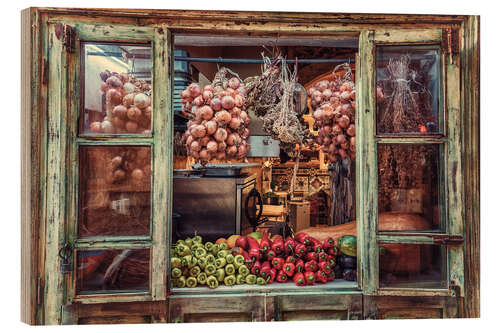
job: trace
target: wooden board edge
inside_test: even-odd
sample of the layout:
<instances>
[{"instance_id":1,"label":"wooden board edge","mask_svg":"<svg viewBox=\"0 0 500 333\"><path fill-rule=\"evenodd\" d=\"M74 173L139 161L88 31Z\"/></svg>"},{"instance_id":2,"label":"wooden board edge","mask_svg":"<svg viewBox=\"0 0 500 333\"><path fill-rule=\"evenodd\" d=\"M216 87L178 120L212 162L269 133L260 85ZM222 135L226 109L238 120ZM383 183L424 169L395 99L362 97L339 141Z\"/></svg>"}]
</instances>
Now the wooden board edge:
<instances>
[{"instance_id":1,"label":"wooden board edge","mask_svg":"<svg viewBox=\"0 0 500 333\"><path fill-rule=\"evenodd\" d=\"M464 124L464 139L465 213L465 288L464 317L471 318L480 318L480 312L480 154L479 150L480 134L480 29L479 16L469 16L464 23L463 53L462 86L464 91L463 98Z\"/></svg>"},{"instance_id":2,"label":"wooden board edge","mask_svg":"<svg viewBox=\"0 0 500 333\"><path fill-rule=\"evenodd\" d=\"M31 128L32 124L31 117L32 89L33 47L32 40L34 31L32 29L33 22L32 20L33 10L29 8L21 10L21 134L21 228L21 310L21 322L31 325L35 323L34 311L35 307L36 297L33 297L36 292L36 274L33 263L33 239L31 194L32 184L32 135Z\"/></svg>"}]
</instances>

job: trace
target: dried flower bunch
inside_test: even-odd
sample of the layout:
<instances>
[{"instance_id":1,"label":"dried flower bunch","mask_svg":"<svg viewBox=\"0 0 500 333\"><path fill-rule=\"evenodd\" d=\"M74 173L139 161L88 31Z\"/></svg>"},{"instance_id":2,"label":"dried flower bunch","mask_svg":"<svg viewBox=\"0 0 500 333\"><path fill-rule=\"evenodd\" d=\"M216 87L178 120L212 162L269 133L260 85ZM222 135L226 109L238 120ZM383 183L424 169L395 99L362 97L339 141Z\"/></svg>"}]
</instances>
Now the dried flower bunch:
<instances>
[{"instance_id":1,"label":"dried flower bunch","mask_svg":"<svg viewBox=\"0 0 500 333\"><path fill-rule=\"evenodd\" d=\"M420 73L410 68L411 62L411 58L409 54L401 56L399 59L390 59L386 69L387 78L384 89L386 95L392 91L391 95L385 96L385 100L381 109L382 113L378 125L378 132L385 133L412 133L419 132L421 127L425 125L425 115L430 114L430 93L426 90L416 89L415 86L421 87L423 85L416 81L416 76ZM377 90L377 98L379 93Z\"/></svg>"},{"instance_id":2,"label":"dried flower bunch","mask_svg":"<svg viewBox=\"0 0 500 333\"><path fill-rule=\"evenodd\" d=\"M280 147L292 157L296 157L297 153L295 148L297 144L300 146L308 146L312 144L311 135L306 124L301 117L303 110L300 109L300 89L297 89L297 64L293 72L288 68L285 57L277 56L273 62L268 58L263 55L264 61L263 71L261 75L257 77L253 77L246 80L247 100L248 110L252 109L255 113L263 122L263 128L273 138L280 141Z\"/></svg>"}]
</instances>

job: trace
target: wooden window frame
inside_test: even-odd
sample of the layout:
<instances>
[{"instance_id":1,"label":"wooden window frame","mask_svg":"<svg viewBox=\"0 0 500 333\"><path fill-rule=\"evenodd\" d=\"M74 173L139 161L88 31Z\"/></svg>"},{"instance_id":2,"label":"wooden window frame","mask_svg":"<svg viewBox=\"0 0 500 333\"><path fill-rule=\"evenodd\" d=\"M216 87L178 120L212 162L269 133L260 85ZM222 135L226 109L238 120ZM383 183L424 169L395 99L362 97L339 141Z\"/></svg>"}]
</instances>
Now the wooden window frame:
<instances>
[{"instance_id":1,"label":"wooden window frame","mask_svg":"<svg viewBox=\"0 0 500 333\"><path fill-rule=\"evenodd\" d=\"M448 271L455 281L450 294L466 297L465 315L469 317L479 316L479 59L479 16L463 16L388 15L261 13L265 19L255 22L255 14L242 12L236 15L220 12L155 10L123 10L30 8L23 12L23 83L28 89L23 90L23 123L26 136L23 140L23 246L22 263L24 280L22 298L24 306L23 321L31 323L56 324L64 321L60 305L64 303L63 277L49 279L47 273L61 269L57 254L60 245L64 243L68 218L75 206L62 189L68 180L66 170L75 162L73 158L62 159L71 148L70 137L75 129L66 129L67 111L74 108L67 99L68 90L75 81L65 85L71 75L65 72L65 67L72 68L71 58L64 56L64 45L57 30L59 24L94 26L86 30L89 35L94 33L112 41L109 34L117 31L117 27L126 26L132 29L152 29L154 44L153 53L161 65L161 69L153 65L155 80L171 87L173 78L168 71L173 67L172 32L190 28L200 32L215 31L242 33L240 23L245 23L245 34L258 35L276 31L276 22L280 23L280 32L293 34L332 33L349 29L354 33L360 33L360 56L367 62L374 61L373 40L377 38L382 42L386 35L383 31L408 32L399 25L409 28L452 28L458 30L460 45L457 53L451 54L447 72L453 76L453 85L446 89L460 91L460 98L455 98L448 107L456 118L449 120L464 132L447 133L458 139L448 152L464 158L456 166L464 169L456 185L463 189L458 195L448 192L448 204L463 208L449 218L452 222L443 237L465 239L465 245L451 244L448 248L448 261L458 267L457 271ZM162 195L152 190L166 205L161 205L154 199L153 204L163 218L163 230L157 230L164 249L163 257L167 258L169 242L166 235L171 224L171 172L172 116L168 112L173 99L170 93L161 98L154 94L155 123L162 119L155 118L163 111L167 120L153 129L154 133L163 132L161 139L154 135L152 141L161 140L165 145L154 145L153 153L167 169L153 168L154 178L159 172L166 190ZM359 258L375 249L378 241L387 240L385 234L376 234L376 224L362 211L364 223L358 223ZM371 258L360 263L360 284L366 295L381 295L375 275L378 261ZM359 81L358 92L368 91L359 102L357 115L370 108L375 113L373 92L368 89L374 82L374 75L365 67L360 67L365 79ZM370 196L368 189L377 187L372 178L361 175L367 182L362 192L357 191L357 202L376 202L376 191ZM409 242L436 242L436 235L412 234L400 234L393 240ZM362 147L358 144L358 156L373 155L374 138L369 138ZM166 296L167 274L162 274L164 281L159 285L152 286L157 295ZM414 290L385 290L384 295L415 296ZM370 127L368 117L356 117L357 126ZM433 290L419 290L419 296L435 296L441 292ZM163 272L169 272L169 263L164 261L158 267ZM117 301L114 296L94 302ZM154 90L159 89L158 83L153 83ZM360 170L370 167L364 163ZM140 297L129 301L142 301ZM27 42L32 48L26 49ZM373 256L379 256L375 250Z\"/></svg>"},{"instance_id":2,"label":"wooden window frame","mask_svg":"<svg viewBox=\"0 0 500 333\"><path fill-rule=\"evenodd\" d=\"M463 296L460 292L464 287L464 258L463 247L458 240L463 239L464 221L463 201L462 144L461 134L460 91L459 81L460 65L460 58L458 54L441 54L441 87L439 117L443 134L419 136L409 134L394 136L376 133L376 47L390 45L442 45L443 29L380 29L364 32L360 42L360 56L366 59L367 68L363 68L357 90L359 95L356 118L357 130L357 180L357 220L362 222L363 230L359 232L361 252L358 262L364 294L384 296L395 295L426 295ZM439 144L442 152L440 159L440 175L444 177L440 186L440 197L443 203L440 216L441 220L440 231L431 232L378 231L378 172L377 161L378 144ZM426 288L411 288L379 287L379 243L422 244L437 244L444 243L446 247L446 263L445 267L447 287L442 289Z\"/></svg>"}]
</instances>

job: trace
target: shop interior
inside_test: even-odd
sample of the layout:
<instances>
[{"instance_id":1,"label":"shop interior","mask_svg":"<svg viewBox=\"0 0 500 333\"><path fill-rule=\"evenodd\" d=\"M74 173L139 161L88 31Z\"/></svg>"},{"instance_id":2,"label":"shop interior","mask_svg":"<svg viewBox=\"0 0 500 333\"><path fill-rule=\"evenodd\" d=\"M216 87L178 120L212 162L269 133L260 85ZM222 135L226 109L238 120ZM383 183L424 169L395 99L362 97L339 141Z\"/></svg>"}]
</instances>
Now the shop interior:
<instances>
[{"instance_id":1,"label":"shop interior","mask_svg":"<svg viewBox=\"0 0 500 333\"><path fill-rule=\"evenodd\" d=\"M174 38L173 141L173 191L171 245L171 289L174 293L259 288L274 281L272 288L284 289L302 285L293 275L281 276L282 263L274 267L272 258L261 247L268 237L270 245L281 237L284 245L287 239L307 234L323 242L333 237L334 246L324 245L304 261L322 262L317 253L329 258L331 277L323 283L307 283L309 288L357 288L356 215L355 143L354 122L355 96L347 94L347 120L339 133L349 132L330 149L332 129L315 119L314 89L318 90L325 81L350 81L349 93L355 94L357 36L334 36L313 38L291 37L255 37L175 34ZM240 88L264 72L265 59L280 60L282 67L295 74L295 87L291 102L300 122L313 144L283 143L269 129L269 120L244 103L238 112L242 122L233 133L241 133L234 155L229 154L228 144L221 149L219 143L207 160L200 157L211 138L207 138L201 150L192 150L192 142L186 143L195 114L194 99L182 95L195 82L203 93L223 67L229 77L237 76ZM119 145L112 147L88 147L80 149L79 238L103 235L138 236L149 234L151 229L151 146L128 147ZM83 46L86 58L82 71L84 78L84 116L80 118L80 132L85 135L151 135L152 62L150 45L87 44ZM407 230L439 230L442 216L440 182L442 169L439 160L440 146L380 145L378 150L379 168L379 229L388 231ZM381 284L389 286L440 286L445 275L443 250L440 246L383 244L381 248ZM143 290L149 277L149 257L143 250L138 258L130 250L125 257L120 251L79 251L78 264L88 264L90 258L100 258L107 264L80 270L77 286L81 293L114 290ZM430 51L417 53L410 65L428 73L424 84L430 96L424 121L415 128L406 128L411 132L437 132L441 131L436 114L439 87L434 84L439 74L439 62ZM254 275L255 257L241 275L231 263L236 256L249 252L252 246L239 240L240 236L251 237L258 243L261 264L268 263L276 276L265 275L259 282L246 280L245 276ZM377 98L380 115L391 95L390 88L381 83L389 60L380 56L377 75L381 78ZM214 274L204 273L207 263L199 258L210 254L211 249L216 260L220 251L224 253L224 263L214 263L215 269L224 271L221 279L206 281ZM402 161L420 163L421 168L402 174ZM127 262L132 274L117 271L118 264ZM406 214L401 223L394 223L393 213ZM379 133L395 131L380 126ZM116 82L117 73L128 73ZM213 118L209 114L203 124ZM397 54L407 50L392 50Z\"/></svg>"}]
</instances>

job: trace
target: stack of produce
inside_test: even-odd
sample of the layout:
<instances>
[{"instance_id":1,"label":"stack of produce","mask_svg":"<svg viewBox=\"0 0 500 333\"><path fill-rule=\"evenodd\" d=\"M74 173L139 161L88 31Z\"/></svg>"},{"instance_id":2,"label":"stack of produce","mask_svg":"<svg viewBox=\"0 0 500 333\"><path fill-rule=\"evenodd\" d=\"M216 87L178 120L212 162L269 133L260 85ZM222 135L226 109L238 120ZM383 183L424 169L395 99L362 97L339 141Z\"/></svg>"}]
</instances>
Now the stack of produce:
<instances>
[{"instance_id":1,"label":"stack of produce","mask_svg":"<svg viewBox=\"0 0 500 333\"><path fill-rule=\"evenodd\" d=\"M245 260L244 256L229 249L226 243L215 244L211 242L203 242L200 236L177 241L172 251L171 264L171 273L173 286L180 288L185 287L193 288L199 285L207 286L212 289L218 287L220 283L228 286L244 284L254 284L258 282L258 277L250 272L250 263Z\"/></svg>"},{"instance_id":2,"label":"stack of produce","mask_svg":"<svg viewBox=\"0 0 500 333\"><path fill-rule=\"evenodd\" d=\"M207 85L201 89L199 85L195 83L190 84L187 89L181 92L181 101L183 105L183 112L190 117L184 137L188 155L204 164L213 159L223 161L234 158L244 160L251 146L246 141L250 134L249 126L250 118L245 110L245 87L236 76L226 81L215 81L211 85Z\"/></svg>"},{"instance_id":3,"label":"stack of produce","mask_svg":"<svg viewBox=\"0 0 500 333\"><path fill-rule=\"evenodd\" d=\"M355 160L355 125L354 121L355 107L355 89L353 81L350 79L350 75L347 75L342 78L338 78L332 81L324 80L320 81L310 88L308 92L311 106L314 110L313 115L315 121L315 125L319 130L316 142L327 155L328 159L331 163L335 163L339 159L344 159L348 157Z\"/></svg>"},{"instance_id":4,"label":"stack of produce","mask_svg":"<svg viewBox=\"0 0 500 333\"><path fill-rule=\"evenodd\" d=\"M271 240L265 231L260 239L258 233L253 233L246 236L233 236L226 241L222 239L214 244L210 242L203 244L201 239L198 235L191 239L181 240L176 243L171 261L173 282L176 287L194 287L198 285L206 285L210 288L215 288L221 283L230 286L236 284L253 284L264 285L276 282L281 283L292 281L298 286L311 285L317 283L324 283L334 280L336 276L335 269L339 252L332 238L328 238L321 242L305 233L298 233L294 238L290 237L285 238L275 234ZM355 276L355 269L353 274L341 277Z\"/></svg>"},{"instance_id":5,"label":"stack of produce","mask_svg":"<svg viewBox=\"0 0 500 333\"><path fill-rule=\"evenodd\" d=\"M97 121L90 124L90 131L93 133L119 134L126 133L150 133L152 112L151 101L151 86L143 80L139 80L132 76L125 73L120 74L106 70L100 74L102 81L100 90L106 97L106 115L102 122Z\"/></svg>"},{"instance_id":6,"label":"stack of produce","mask_svg":"<svg viewBox=\"0 0 500 333\"><path fill-rule=\"evenodd\" d=\"M336 264L336 256L338 253L338 249L335 245L333 239L328 239L321 243L317 240L304 233L297 233L294 238L288 237L285 239L278 235L274 236L272 240L268 238L267 232L264 232L260 243L250 236L242 236L236 241L236 245L244 250L242 253L246 260L251 263L251 272L263 279L262 284L271 283L275 281L281 283L292 281L298 286L311 285L315 283L324 283L335 280L335 274L333 269Z\"/></svg>"},{"instance_id":7,"label":"stack of produce","mask_svg":"<svg viewBox=\"0 0 500 333\"><path fill-rule=\"evenodd\" d=\"M338 241L339 250L339 254L337 257L338 261L338 265L334 268L335 272L336 278L340 278L349 281L357 281L357 243L356 236L348 235L343 235Z\"/></svg>"}]
</instances>

